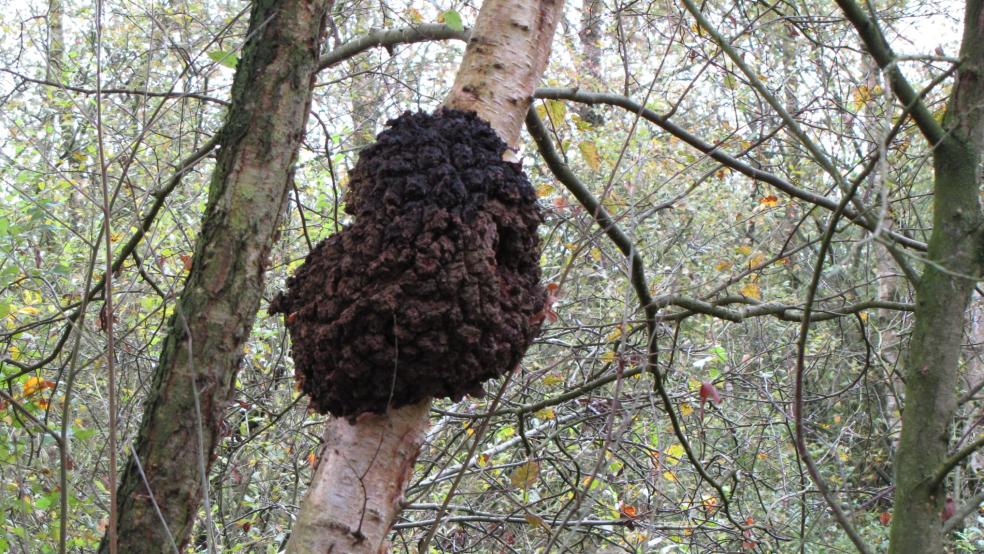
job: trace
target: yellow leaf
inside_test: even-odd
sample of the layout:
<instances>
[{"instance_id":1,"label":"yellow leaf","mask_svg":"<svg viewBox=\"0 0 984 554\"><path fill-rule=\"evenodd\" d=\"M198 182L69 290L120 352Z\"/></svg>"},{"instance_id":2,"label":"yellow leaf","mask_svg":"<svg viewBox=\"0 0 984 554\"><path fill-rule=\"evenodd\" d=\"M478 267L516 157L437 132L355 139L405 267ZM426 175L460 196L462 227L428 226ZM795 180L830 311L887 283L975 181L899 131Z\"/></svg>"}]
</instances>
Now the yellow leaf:
<instances>
[{"instance_id":1,"label":"yellow leaf","mask_svg":"<svg viewBox=\"0 0 984 554\"><path fill-rule=\"evenodd\" d=\"M601 249L594 247L590 249L589 254L592 259L597 262L600 262L602 257Z\"/></svg>"},{"instance_id":2,"label":"yellow leaf","mask_svg":"<svg viewBox=\"0 0 984 554\"><path fill-rule=\"evenodd\" d=\"M510 481L512 485L518 488L527 489L531 487L538 480L539 468L538 462L530 461L518 467L510 474Z\"/></svg>"},{"instance_id":3,"label":"yellow leaf","mask_svg":"<svg viewBox=\"0 0 984 554\"><path fill-rule=\"evenodd\" d=\"M548 407L537 411L533 414L538 418L544 420L554 420L556 416L555 415L555 411L551 408Z\"/></svg>"},{"instance_id":4,"label":"yellow leaf","mask_svg":"<svg viewBox=\"0 0 984 554\"><path fill-rule=\"evenodd\" d=\"M757 300L761 300L761 290L759 286L755 283L748 283L740 289L740 293L745 296L752 299Z\"/></svg>"},{"instance_id":5,"label":"yellow leaf","mask_svg":"<svg viewBox=\"0 0 984 554\"><path fill-rule=\"evenodd\" d=\"M549 184L540 184L536 189L537 196L542 198L548 196L554 192L555 190L553 186Z\"/></svg>"},{"instance_id":6,"label":"yellow leaf","mask_svg":"<svg viewBox=\"0 0 984 554\"><path fill-rule=\"evenodd\" d=\"M42 379L38 377L30 377L23 385L23 396L27 397L45 389L54 388L55 384L54 382Z\"/></svg>"},{"instance_id":7,"label":"yellow leaf","mask_svg":"<svg viewBox=\"0 0 984 554\"><path fill-rule=\"evenodd\" d=\"M618 339L622 336L622 328L620 324L606 337L606 341L613 342Z\"/></svg>"},{"instance_id":8,"label":"yellow leaf","mask_svg":"<svg viewBox=\"0 0 984 554\"><path fill-rule=\"evenodd\" d=\"M742 245L738 247L737 246L736 251L738 254L746 256L751 254L752 252L752 247L748 245Z\"/></svg>"},{"instance_id":9,"label":"yellow leaf","mask_svg":"<svg viewBox=\"0 0 984 554\"><path fill-rule=\"evenodd\" d=\"M38 309L30 306L25 306L18 309L17 312L20 313L32 315L37 315L41 312Z\"/></svg>"},{"instance_id":10,"label":"yellow leaf","mask_svg":"<svg viewBox=\"0 0 984 554\"><path fill-rule=\"evenodd\" d=\"M858 315L861 320L865 322L868 321L868 316L867 312L861 311Z\"/></svg>"},{"instance_id":11,"label":"yellow leaf","mask_svg":"<svg viewBox=\"0 0 984 554\"><path fill-rule=\"evenodd\" d=\"M677 481L677 476L676 478L675 474L671 471L668 470L663 472L663 477L668 481L674 482Z\"/></svg>"},{"instance_id":12,"label":"yellow leaf","mask_svg":"<svg viewBox=\"0 0 984 554\"><path fill-rule=\"evenodd\" d=\"M314 451L312 451L308 454L307 458L307 462L309 466L313 467L316 463L317 459L316 455Z\"/></svg>"},{"instance_id":13,"label":"yellow leaf","mask_svg":"<svg viewBox=\"0 0 984 554\"><path fill-rule=\"evenodd\" d=\"M490 458L489 454L484 453L478 456L477 463L479 467L485 467L489 466Z\"/></svg>"},{"instance_id":14,"label":"yellow leaf","mask_svg":"<svg viewBox=\"0 0 984 554\"><path fill-rule=\"evenodd\" d=\"M685 417L690 416L694 412L694 408L688 403L683 403L680 407L681 414Z\"/></svg>"},{"instance_id":15,"label":"yellow leaf","mask_svg":"<svg viewBox=\"0 0 984 554\"><path fill-rule=\"evenodd\" d=\"M407 9L407 14L410 20L414 23L419 23L423 21L423 17L420 11L415 8L411 7Z\"/></svg>"},{"instance_id":16,"label":"yellow leaf","mask_svg":"<svg viewBox=\"0 0 984 554\"><path fill-rule=\"evenodd\" d=\"M578 130L584 131L589 130L593 127L592 123L582 118L576 114L572 114L572 118L571 118Z\"/></svg>"},{"instance_id":17,"label":"yellow leaf","mask_svg":"<svg viewBox=\"0 0 984 554\"><path fill-rule=\"evenodd\" d=\"M756 268L766 263L768 259L767 256L761 253L758 253L752 257L749 262L749 268Z\"/></svg>"},{"instance_id":18,"label":"yellow leaf","mask_svg":"<svg viewBox=\"0 0 984 554\"><path fill-rule=\"evenodd\" d=\"M552 386L564 383L564 380L562 376L556 373L547 373L543 379L543 383L548 386Z\"/></svg>"},{"instance_id":19,"label":"yellow leaf","mask_svg":"<svg viewBox=\"0 0 984 554\"><path fill-rule=\"evenodd\" d=\"M685 450L681 444L675 444L664 450L667 457L666 462L671 465L677 465L685 454Z\"/></svg>"},{"instance_id":20,"label":"yellow leaf","mask_svg":"<svg viewBox=\"0 0 984 554\"><path fill-rule=\"evenodd\" d=\"M19 348L15 345L11 345L8 350L9 355L12 360L17 360L21 357L21 352Z\"/></svg>"},{"instance_id":21,"label":"yellow leaf","mask_svg":"<svg viewBox=\"0 0 984 554\"><path fill-rule=\"evenodd\" d=\"M585 141L578 145L583 158L590 168L597 171L600 167L600 157L595 143L590 141Z\"/></svg>"},{"instance_id":22,"label":"yellow leaf","mask_svg":"<svg viewBox=\"0 0 984 554\"><path fill-rule=\"evenodd\" d=\"M853 91L854 108L859 109L867 104L873 97L872 92L867 85L862 84L856 87Z\"/></svg>"},{"instance_id":23,"label":"yellow leaf","mask_svg":"<svg viewBox=\"0 0 984 554\"><path fill-rule=\"evenodd\" d=\"M607 351L601 355L600 360L604 363L611 363L615 361L616 355L614 351Z\"/></svg>"},{"instance_id":24,"label":"yellow leaf","mask_svg":"<svg viewBox=\"0 0 984 554\"><path fill-rule=\"evenodd\" d=\"M731 269L733 265L731 261L720 261L715 265L715 269L719 271L726 271Z\"/></svg>"},{"instance_id":25,"label":"yellow leaf","mask_svg":"<svg viewBox=\"0 0 984 554\"><path fill-rule=\"evenodd\" d=\"M559 124L564 121L566 113L566 106L564 102L556 100L548 100L545 102L546 106L546 112L554 124Z\"/></svg>"}]
</instances>

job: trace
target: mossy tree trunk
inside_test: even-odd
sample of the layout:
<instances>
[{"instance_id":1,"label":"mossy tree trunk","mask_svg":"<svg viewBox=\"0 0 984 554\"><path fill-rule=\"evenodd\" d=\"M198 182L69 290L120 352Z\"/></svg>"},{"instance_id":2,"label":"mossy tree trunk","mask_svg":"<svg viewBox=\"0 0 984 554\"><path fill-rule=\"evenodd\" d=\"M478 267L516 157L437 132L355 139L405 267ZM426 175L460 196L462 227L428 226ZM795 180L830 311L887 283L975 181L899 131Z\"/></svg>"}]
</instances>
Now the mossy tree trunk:
<instances>
[{"instance_id":1,"label":"mossy tree trunk","mask_svg":"<svg viewBox=\"0 0 984 554\"><path fill-rule=\"evenodd\" d=\"M410 476L427 428L430 402L426 401L380 414L363 414L352 425L344 418L331 419L327 424L324 450L288 545L288 552L297 553L343 552L353 554L386 552L389 531L401 508L403 489ZM563 0L487 0L483 4L451 92L444 104L451 108L474 111L489 122L510 147L515 147L537 83L545 70L555 28L560 16Z\"/></svg>"},{"instance_id":2,"label":"mossy tree trunk","mask_svg":"<svg viewBox=\"0 0 984 554\"><path fill-rule=\"evenodd\" d=\"M929 260L917 286L915 324L905 365L905 400L902 417L902 431L896 461L895 502L891 530L890 553L944 553L941 514L946 494L944 489L949 431L957 405L958 368L965 325L965 316L974 286L984 270L983 218L979 200L981 149L984 144L984 17L981 0L968 0L961 54L962 62L943 122L943 134L932 149L935 173L933 223L928 252Z\"/></svg>"},{"instance_id":3,"label":"mossy tree trunk","mask_svg":"<svg viewBox=\"0 0 984 554\"><path fill-rule=\"evenodd\" d=\"M145 406L139 436L119 485L119 553L174 552L185 545L206 492L207 476L216 446L221 437L222 411L233 395L235 377L263 290L263 277L285 206L294 165L305 128L329 0L259 0L253 4L247 42L242 51L233 83L231 105L219 139L221 145L209 190L208 201L189 276L175 310ZM108 537L104 537L100 551L108 551Z\"/></svg>"}]
</instances>

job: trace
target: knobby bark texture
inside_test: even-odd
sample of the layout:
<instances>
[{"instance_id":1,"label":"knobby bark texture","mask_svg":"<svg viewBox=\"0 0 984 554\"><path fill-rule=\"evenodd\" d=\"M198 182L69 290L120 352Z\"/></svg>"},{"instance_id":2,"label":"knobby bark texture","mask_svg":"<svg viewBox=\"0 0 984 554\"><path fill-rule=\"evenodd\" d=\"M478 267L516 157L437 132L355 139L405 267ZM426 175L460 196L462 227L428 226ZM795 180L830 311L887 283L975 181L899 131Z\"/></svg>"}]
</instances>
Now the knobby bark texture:
<instances>
[{"instance_id":1,"label":"knobby bark texture","mask_svg":"<svg viewBox=\"0 0 984 554\"><path fill-rule=\"evenodd\" d=\"M352 423L343 418L331 419L326 426L324 450L288 545L288 553L342 552L356 554L374 554L386 551L389 531L400 511L403 491L421 446L428 424L429 400L380 414L365 414ZM532 94L547 64L553 35L563 4L563 0L487 0L482 6L454 84L444 106L476 113L491 124L509 146L515 149L526 111L532 102Z\"/></svg>"},{"instance_id":2,"label":"knobby bark texture","mask_svg":"<svg viewBox=\"0 0 984 554\"><path fill-rule=\"evenodd\" d=\"M538 226L542 219L535 192L518 163L502 160L508 148L490 125L471 112L442 108L436 114L408 113L390 121L375 143L363 150L350 176L344 211L355 217L350 225L316 245L287 283L287 290L271 302L269 313L285 313L296 376L312 407L320 413L353 418L365 412L381 413L432 398L462 399L465 395L484 396L483 382L513 370L538 332L545 298L540 282Z\"/></svg>"},{"instance_id":3,"label":"knobby bark texture","mask_svg":"<svg viewBox=\"0 0 984 554\"><path fill-rule=\"evenodd\" d=\"M901 435L896 462L896 488L889 551L897 554L943 552L943 534L940 515L946 498L945 481L934 478L948 454L948 432L957 404L958 365L965 325L965 314L975 283L984 270L983 218L979 201L981 149L984 144L984 17L981 0L969 0L967 5L961 51L961 64L943 122L945 133L933 150L935 176L933 225L928 252L929 259L916 291L916 319L906 363L906 383Z\"/></svg>"},{"instance_id":4,"label":"knobby bark texture","mask_svg":"<svg viewBox=\"0 0 984 554\"><path fill-rule=\"evenodd\" d=\"M253 4L247 41L239 61L232 90L232 102L220 135L220 148L209 190L209 197L190 272L175 311L145 406L139 436L119 486L119 553L175 552L186 544L204 495L204 488L216 445L221 438L222 410L233 395L235 377L263 290L263 276L284 210L298 149L304 134L326 16L331 0L259 0ZM108 550L105 537L100 551Z\"/></svg>"}]
</instances>

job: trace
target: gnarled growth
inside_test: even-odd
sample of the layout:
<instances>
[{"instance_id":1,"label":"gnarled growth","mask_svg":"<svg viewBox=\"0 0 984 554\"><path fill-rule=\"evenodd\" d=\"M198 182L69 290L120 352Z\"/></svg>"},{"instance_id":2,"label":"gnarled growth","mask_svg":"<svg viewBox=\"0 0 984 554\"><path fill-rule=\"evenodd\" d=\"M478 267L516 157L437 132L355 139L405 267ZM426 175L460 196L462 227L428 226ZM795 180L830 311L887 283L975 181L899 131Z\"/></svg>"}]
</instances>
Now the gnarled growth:
<instances>
[{"instance_id":1,"label":"gnarled growth","mask_svg":"<svg viewBox=\"0 0 984 554\"><path fill-rule=\"evenodd\" d=\"M317 245L288 283L288 292L277 297L269 310L286 314L297 375L317 411L350 418L365 412L381 413L432 397L462 398L465 394L482 395L482 383L515 367L535 335L545 296L540 284L538 225L542 220L534 191L518 164L502 160L507 147L490 125L471 112L443 109L433 115L408 113L388 123L390 128L379 135L377 142L363 151L353 173L345 210L356 218L352 225Z\"/></svg>"}]
</instances>

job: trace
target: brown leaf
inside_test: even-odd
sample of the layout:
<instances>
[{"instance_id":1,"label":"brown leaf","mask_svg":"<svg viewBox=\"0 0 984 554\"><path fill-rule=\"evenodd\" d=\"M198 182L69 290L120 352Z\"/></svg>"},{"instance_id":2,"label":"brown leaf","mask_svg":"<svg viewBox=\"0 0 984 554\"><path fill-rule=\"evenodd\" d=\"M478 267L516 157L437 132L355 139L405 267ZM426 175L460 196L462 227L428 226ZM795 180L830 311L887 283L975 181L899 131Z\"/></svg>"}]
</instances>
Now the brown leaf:
<instances>
[{"instance_id":1,"label":"brown leaf","mask_svg":"<svg viewBox=\"0 0 984 554\"><path fill-rule=\"evenodd\" d=\"M510 481L516 488L528 489L537 482L539 474L539 463L535 461L530 461L516 468L510 475Z\"/></svg>"},{"instance_id":2,"label":"brown leaf","mask_svg":"<svg viewBox=\"0 0 984 554\"><path fill-rule=\"evenodd\" d=\"M525 519L528 524L536 528L548 528L546 521L541 517L531 513L527 512L525 515Z\"/></svg>"}]
</instances>

